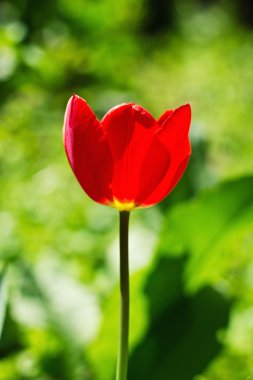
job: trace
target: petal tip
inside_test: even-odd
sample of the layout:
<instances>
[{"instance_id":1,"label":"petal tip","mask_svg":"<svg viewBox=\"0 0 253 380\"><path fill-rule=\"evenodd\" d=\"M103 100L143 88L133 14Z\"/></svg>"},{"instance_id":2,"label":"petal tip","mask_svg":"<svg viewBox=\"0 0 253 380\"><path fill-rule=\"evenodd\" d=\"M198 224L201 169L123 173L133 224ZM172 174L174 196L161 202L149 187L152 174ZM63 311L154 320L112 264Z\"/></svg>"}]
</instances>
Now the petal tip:
<instances>
[{"instance_id":1,"label":"petal tip","mask_svg":"<svg viewBox=\"0 0 253 380\"><path fill-rule=\"evenodd\" d=\"M183 119L187 126L188 124L188 129L189 131L192 115L191 104L189 103L187 103L175 109L173 114L183 118Z\"/></svg>"},{"instance_id":2,"label":"petal tip","mask_svg":"<svg viewBox=\"0 0 253 380\"><path fill-rule=\"evenodd\" d=\"M191 113L191 103L189 102L175 109L175 111L178 110L183 110Z\"/></svg>"}]
</instances>

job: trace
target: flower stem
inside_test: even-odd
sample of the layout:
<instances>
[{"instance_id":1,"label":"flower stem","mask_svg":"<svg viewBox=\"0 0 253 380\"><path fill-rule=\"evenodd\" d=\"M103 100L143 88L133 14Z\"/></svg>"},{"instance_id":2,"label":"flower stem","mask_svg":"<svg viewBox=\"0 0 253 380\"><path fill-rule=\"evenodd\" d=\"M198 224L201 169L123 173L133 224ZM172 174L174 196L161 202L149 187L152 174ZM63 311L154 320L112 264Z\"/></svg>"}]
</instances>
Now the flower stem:
<instances>
[{"instance_id":1,"label":"flower stem","mask_svg":"<svg viewBox=\"0 0 253 380\"><path fill-rule=\"evenodd\" d=\"M120 286L121 302L120 325L120 334L119 341L118 360L117 365L116 380L127 380L128 349L128 344L129 322L129 276L128 253L128 237L129 221L130 211L120 211L120 226L119 230L120 238Z\"/></svg>"}]
</instances>

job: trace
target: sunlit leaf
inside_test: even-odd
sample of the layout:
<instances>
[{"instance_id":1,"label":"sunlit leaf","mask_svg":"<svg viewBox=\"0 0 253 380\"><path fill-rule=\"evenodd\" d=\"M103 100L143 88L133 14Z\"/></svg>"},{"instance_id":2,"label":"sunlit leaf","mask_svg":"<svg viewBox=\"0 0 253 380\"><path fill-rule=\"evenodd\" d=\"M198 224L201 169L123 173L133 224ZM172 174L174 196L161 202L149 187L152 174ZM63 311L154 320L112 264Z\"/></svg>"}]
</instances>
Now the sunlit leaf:
<instances>
[{"instance_id":1,"label":"sunlit leaf","mask_svg":"<svg viewBox=\"0 0 253 380\"><path fill-rule=\"evenodd\" d=\"M251 258L253 243L253 178L249 177L238 180L226 182L219 186L204 192L191 202L181 204L173 208L168 212L158 251L168 255L189 254L190 256L185 275L187 287L192 290L206 283L218 283L228 271L233 271L245 262Z\"/></svg>"}]
</instances>

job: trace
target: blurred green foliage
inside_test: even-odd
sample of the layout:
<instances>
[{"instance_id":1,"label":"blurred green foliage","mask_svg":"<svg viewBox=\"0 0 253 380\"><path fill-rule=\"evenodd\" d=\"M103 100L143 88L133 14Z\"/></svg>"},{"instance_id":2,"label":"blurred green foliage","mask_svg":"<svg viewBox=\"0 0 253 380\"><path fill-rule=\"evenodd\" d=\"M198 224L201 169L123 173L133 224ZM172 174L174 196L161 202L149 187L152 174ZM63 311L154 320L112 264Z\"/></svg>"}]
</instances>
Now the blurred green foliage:
<instances>
[{"instance_id":1,"label":"blurred green foliage","mask_svg":"<svg viewBox=\"0 0 253 380\"><path fill-rule=\"evenodd\" d=\"M192 135L193 155L184 178L168 198L154 208L134 212L131 218L130 242L131 290L131 344L129 378L157 380L232 380L253 379L253 138L252 130L253 78L253 35L250 29L250 10L247 19L247 27L240 23L238 2L191 0L167 1L63 0L37 2L30 0L0 1L0 181L0 380L110 380L114 378L117 349L119 304L118 281L117 213L112 209L96 205L83 194L69 168L62 145L62 124L66 102L73 92L85 97L100 118L111 106L124 101L133 101L147 108L157 117L165 110L190 101L193 109ZM251 5L243 0L243 11Z\"/></svg>"}]
</instances>

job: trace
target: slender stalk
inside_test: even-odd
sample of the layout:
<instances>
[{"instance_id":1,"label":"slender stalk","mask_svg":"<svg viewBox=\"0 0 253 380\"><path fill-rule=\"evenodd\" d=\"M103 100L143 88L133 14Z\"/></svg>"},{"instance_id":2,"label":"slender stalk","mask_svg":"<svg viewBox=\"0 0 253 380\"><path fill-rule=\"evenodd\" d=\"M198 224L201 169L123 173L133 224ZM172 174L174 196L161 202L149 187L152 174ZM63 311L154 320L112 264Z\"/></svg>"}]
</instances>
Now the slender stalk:
<instances>
[{"instance_id":1,"label":"slender stalk","mask_svg":"<svg viewBox=\"0 0 253 380\"><path fill-rule=\"evenodd\" d=\"M121 304L120 325L120 334L119 341L118 360L117 365L116 380L127 380L128 350L128 344L129 322L129 276L128 253L128 237L129 221L130 211L120 211L120 226L119 230L120 238L120 284Z\"/></svg>"}]
</instances>

